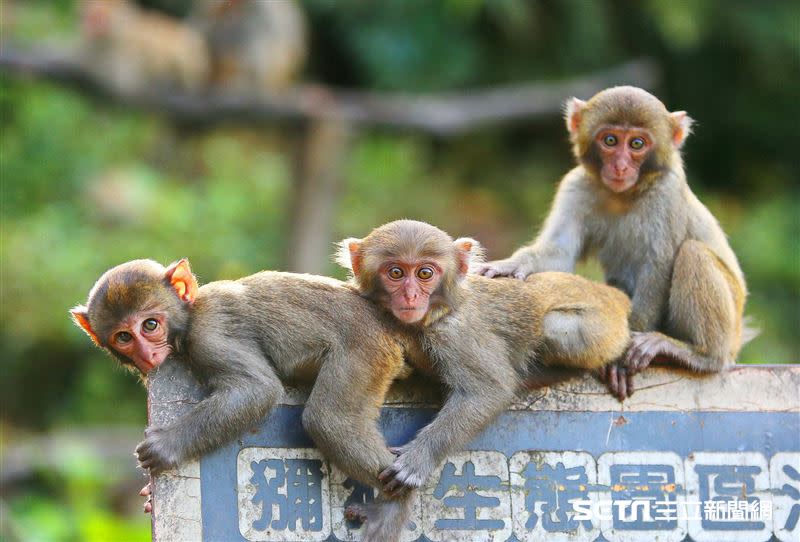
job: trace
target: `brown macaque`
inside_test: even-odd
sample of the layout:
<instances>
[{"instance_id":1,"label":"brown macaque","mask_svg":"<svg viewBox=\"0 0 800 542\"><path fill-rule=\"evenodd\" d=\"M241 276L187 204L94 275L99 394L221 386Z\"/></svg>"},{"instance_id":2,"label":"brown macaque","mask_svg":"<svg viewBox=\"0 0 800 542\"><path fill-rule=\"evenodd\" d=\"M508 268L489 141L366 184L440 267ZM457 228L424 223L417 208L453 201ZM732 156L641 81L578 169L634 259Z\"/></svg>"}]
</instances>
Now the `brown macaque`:
<instances>
[{"instance_id":1,"label":"brown macaque","mask_svg":"<svg viewBox=\"0 0 800 542\"><path fill-rule=\"evenodd\" d=\"M577 261L591 254L597 254L608 282L632 296L630 326L633 332L631 345L622 359L603 373L611 392L621 400L633 393L632 376L654 362L675 364L700 372L718 372L734 364L739 350L755 333L743 324L743 311L747 292L742 271L720 225L693 193L686 182L680 150L693 123L684 111L669 112L660 100L643 90L632 87L616 87L601 91L587 102L574 98L567 103L566 122L578 166L569 172L561 182L548 218L534 243L516 251L510 258L485 264L476 271L488 277L509 276L521 279L545 271L573 271Z\"/></svg>"},{"instance_id":2,"label":"brown macaque","mask_svg":"<svg viewBox=\"0 0 800 542\"><path fill-rule=\"evenodd\" d=\"M258 0L206 0L197 4L191 18L195 26L201 30L206 37L211 57L211 81L214 86L225 90L248 94L258 94L267 91L281 91L295 83L305 63L308 53L308 41L306 20L301 6L293 0L266 1Z\"/></svg>"},{"instance_id":3,"label":"brown macaque","mask_svg":"<svg viewBox=\"0 0 800 542\"><path fill-rule=\"evenodd\" d=\"M181 21L160 13L144 10L127 0L84 0L81 5L83 48L83 59L87 69L117 92L124 94L137 94L150 91L165 91L178 90L196 92L205 88L208 82L210 68L208 51L202 35Z\"/></svg>"},{"instance_id":4,"label":"brown macaque","mask_svg":"<svg viewBox=\"0 0 800 542\"><path fill-rule=\"evenodd\" d=\"M165 267L151 260L135 260L113 268L102 275L89 293L87 305L71 309L75 322L101 347L126 366L148 375L169 356L178 356L211 392L189 412L169 425L148 428L136 451L140 466L155 474L197 457L233 439L262 420L281 397L284 391L282 380L316 379L303 413L303 426L326 456L352 478L379 488L378 474L390 466L395 458L386 446L376 422L385 395L393 379L407 375L400 337L384 324L379 309L356 293L351 285L325 277L265 271L234 281L217 281L199 287L186 259ZM390 530L375 533L375 540L397 540L401 528L392 525ZM146 487L141 495L149 496L150 488Z\"/></svg>"},{"instance_id":5,"label":"brown macaque","mask_svg":"<svg viewBox=\"0 0 800 542\"><path fill-rule=\"evenodd\" d=\"M352 271L354 283L362 294L386 312L398 330L414 336L417 347L426 352L432 365L421 368L436 373L448 390L448 396L438 416L410 442L398 449L396 462L380 474L386 493L400 499L407 489L421 487L448 454L463 447L513 402L521 388L535 382L540 374L547 384L549 369L595 370L620 357L629 341L628 320L630 301L620 290L569 273L540 273L527 281L493 280L467 273L481 249L476 241L466 238L455 240L434 225L403 219L381 226L362 239L344 239L337 261ZM364 510L367 533L373 520L382 525L388 515L380 507Z\"/></svg>"}]
</instances>

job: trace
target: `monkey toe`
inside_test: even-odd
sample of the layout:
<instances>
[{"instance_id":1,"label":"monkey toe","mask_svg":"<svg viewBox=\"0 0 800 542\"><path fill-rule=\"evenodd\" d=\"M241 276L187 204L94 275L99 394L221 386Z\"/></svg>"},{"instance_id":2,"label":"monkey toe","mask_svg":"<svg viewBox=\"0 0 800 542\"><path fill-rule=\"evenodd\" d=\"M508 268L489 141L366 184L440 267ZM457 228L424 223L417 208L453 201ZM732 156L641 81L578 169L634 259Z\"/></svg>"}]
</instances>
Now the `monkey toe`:
<instances>
[{"instance_id":1,"label":"monkey toe","mask_svg":"<svg viewBox=\"0 0 800 542\"><path fill-rule=\"evenodd\" d=\"M627 371L625 367L619 364L610 364L606 370L606 384L611 394L622 403L629 395L629 389L632 394L632 375Z\"/></svg>"},{"instance_id":2,"label":"monkey toe","mask_svg":"<svg viewBox=\"0 0 800 542\"><path fill-rule=\"evenodd\" d=\"M359 505L355 504L351 504L345 508L344 516L346 520L351 521L362 523L366 522L368 518L367 512L365 508Z\"/></svg>"},{"instance_id":3,"label":"monkey toe","mask_svg":"<svg viewBox=\"0 0 800 542\"><path fill-rule=\"evenodd\" d=\"M630 346L627 351L623 363L628 372L635 374L647 368L658 353L660 341L656 335L645 333L635 333Z\"/></svg>"}]
</instances>

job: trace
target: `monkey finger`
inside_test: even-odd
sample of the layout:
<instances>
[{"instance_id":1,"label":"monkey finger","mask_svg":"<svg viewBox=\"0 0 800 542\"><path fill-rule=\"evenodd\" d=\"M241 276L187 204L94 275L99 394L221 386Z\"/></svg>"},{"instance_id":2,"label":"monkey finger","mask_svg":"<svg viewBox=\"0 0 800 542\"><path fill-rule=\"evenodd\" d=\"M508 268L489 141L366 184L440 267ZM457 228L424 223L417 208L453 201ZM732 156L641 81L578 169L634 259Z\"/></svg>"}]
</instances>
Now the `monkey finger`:
<instances>
[{"instance_id":1,"label":"monkey finger","mask_svg":"<svg viewBox=\"0 0 800 542\"><path fill-rule=\"evenodd\" d=\"M410 489L408 485L401 484L399 487L387 495L393 499L397 499L405 495Z\"/></svg>"},{"instance_id":2,"label":"monkey finger","mask_svg":"<svg viewBox=\"0 0 800 542\"><path fill-rule=\"evenodd\" d=\"M617 397L620 401L624 401L627 396L627 388L628 374L627 370L623 367L619 367L617 370Z\"/></svg>"},{"instance_id":3,"label":"monkey finger","mask_svg":"<svg viewBox=\"0 0 800 542\"><path fill-rule=\"evenodd\" d=\"M606 383L612 395L618 397L617 375L618 367L615 363L608 366L606 374Z\"/></svg>"},{"instance_id":4,"label":"monkey finger","mask_svg":"<svg viewBox=\"0 0 800 542\"><path fill-rule=\"evenodd\" d=\"M152 503L150 499L149 499L144 503L143 508L143 512L147 514L152 512Z\"/></svg>"},{"instance_id":5,"label":"monkey finger","mask_svg":"<svg viewBox=\"0 0 800 542\"><path fill-rule=\"evenodd\" d=\"M402 484L399 479L395 477L388 482L384 484L383 491L385 494L393 498L395 497L395 493L402 488Z\"/></svg>"},{"instance_id":6,"label":"monkey finger","mask_svg":"<svg viewBox=\"0 0 800 542\"><path fill-rule=\"evenodd\" d=\"M142 496L146 497L151 495L152 493L151 485L149 482L140 490L139 495Z\"/></svg>"},{"instance_id":7,"label":"monkey finger","mask_svg":"<svg viewBox=\"0 0 800 542\"><path fill-rule=\"evenodd\" d=\"M516 272L513 275L514 278L520 280L525 280L526 276L527 278L527 273L520 271Z\"/></svg>"},{"instance_id":8,"label":"monkey finger","mask_svg":"<svg viewBox=\"0 0 800 542\"><path fill-rule=\"evenodd\" d=\"M629 397L633 394L634 390L633 379L634 374L629 371L626 371L626 379L627 397Z\"/></svg>"},{"instance_id":9,"label":"monkey finger","mask_svg":"<svg viewBox=\"0 0 800 542\"><path fill-rule=\"evenodd\" d=\"M404 451L403 447L390 447L388 448L391 453L396 456L401 456Z\"/></svg>"},{"instance_id":10,"label":"monkey finger","mask_svg":"<svg viewBox=\"0 0 800 542\"><path fill-rule=\"evenodd\" d=\"M390 466L382 471L378 476L379 481L386 483L391 480L395 477L397 473L393 466Z\"/></svg>"}]
</instances>

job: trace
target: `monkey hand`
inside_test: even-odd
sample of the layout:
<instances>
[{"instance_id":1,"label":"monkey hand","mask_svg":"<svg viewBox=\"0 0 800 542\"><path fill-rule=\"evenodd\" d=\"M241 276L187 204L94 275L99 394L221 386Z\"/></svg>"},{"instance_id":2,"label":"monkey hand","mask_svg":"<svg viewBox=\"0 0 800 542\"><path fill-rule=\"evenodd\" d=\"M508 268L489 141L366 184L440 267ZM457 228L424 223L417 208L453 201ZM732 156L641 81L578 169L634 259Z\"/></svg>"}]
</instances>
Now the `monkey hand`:
<instances>
[{"instance_id":1,"label":"monkey hand","mask_svg":"<svg viewBox=\"0 0 800 542\"><path fill-rule=\"evenodd\" d=\"M144 513L152 513L152 482L149 482L140 490L139 495L147 498L143 506Z\"/></svg>"},{"instance_id":2,"label":"monkey hand","mask_svg":"<svg viewBox=\"0 0 800 542\"><path fill-rule=\"evenodd\" d=\"M419 488L429 479L436 464L432 458L420 456L425 454L415 453L415 449L409 449L404 447L392 449L394 453L400 452L394 463L379 474L378 478L384 484L383 489L384 494L391 498L398 498L406 494L409 490Z\"/></svg>"},{"instance_id":3,"label":"monkey hand","mask_svg":"<svg viewBox=\"0 0 800 542\"><path fill-rule=\"evenodd\" d=\"M476 269L476 274L485 276L489 278L502 277L510 277L523 280L534 271L529 266L512 258L503 260L499 260L482 264Z\"/></svg>"},{"instance_id":4,"label":"monkey hand","mask_svg":"<svg viewBox=\"0 0 800 542\"><path fill-rule=\"evenodd\" d=\"M151 475L155 475L165 470L173 469L180 463L180 456L174 445L174 439L170 438L170 433L165 427L150 427L145 430L145 439L136 447L135 454L139 462L139 466L144 469L148 469Z\"/></svg>"}]
</instances>

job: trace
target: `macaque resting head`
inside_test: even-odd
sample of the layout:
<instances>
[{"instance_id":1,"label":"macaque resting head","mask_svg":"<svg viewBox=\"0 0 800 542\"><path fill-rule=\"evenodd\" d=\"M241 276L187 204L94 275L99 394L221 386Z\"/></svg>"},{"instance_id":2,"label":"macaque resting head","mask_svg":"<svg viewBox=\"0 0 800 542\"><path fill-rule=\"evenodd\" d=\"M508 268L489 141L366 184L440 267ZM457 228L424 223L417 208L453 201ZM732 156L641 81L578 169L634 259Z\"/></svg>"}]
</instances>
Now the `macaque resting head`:
<instances>
[{"instance_id":1,"label":"macaque resting head","mask_svg":"<svg viewBox=\"0 0 800 542\"><path fill-rule=\"evenodd\" d=\"M426 325L437 318L443 311L449 311L459 304L460 283L464 278L480 250L479 244L473 239L461 238L454 241L447 233L427 223L410 220L398 220L376 228L363 239L349 238L341 242L337 260L342 265L351 270L360 292L390 312L403 323Z\"/></svg>"},{"instance_id":2,"label":"macaque resting head","mask_svg":"<svg viewBox=\"0 0 800 542\"><path fill-rule=\"evenodd\" d=\"M151 260L134 260L115 267L103 274L90 291L87 306L78 306L70 310L74 321L87 333L94 343L106 350L125 366L134 367L144 375L162 363L173 351L178 349L189 324L190 308L196 296L198 285L186 258L165 267Z\"/></svg>"}]
</instances>

